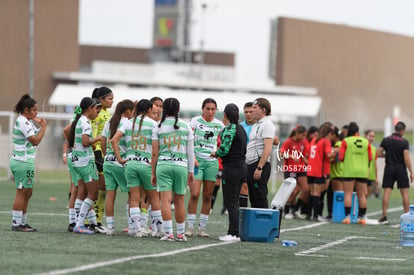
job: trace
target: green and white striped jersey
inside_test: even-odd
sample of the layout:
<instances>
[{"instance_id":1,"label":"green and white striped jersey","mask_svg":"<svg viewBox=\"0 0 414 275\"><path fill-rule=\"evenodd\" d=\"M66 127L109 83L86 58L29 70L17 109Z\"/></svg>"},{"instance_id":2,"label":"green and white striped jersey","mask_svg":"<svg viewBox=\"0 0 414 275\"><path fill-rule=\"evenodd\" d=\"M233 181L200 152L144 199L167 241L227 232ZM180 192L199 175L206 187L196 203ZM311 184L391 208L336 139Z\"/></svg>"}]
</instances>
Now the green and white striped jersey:
<instances>
[{"instance_id":1,"label":"green and white striped jersey","mask_svg":"<svg viewBox=\"0 0 414 275\"><path fill-rule=\"evenodd\" d=\"M215 118L210 122L208 122L201 117L203 116L196 116L191 119L190 125L193 130L194 134L194 150L197 160L210 161L216 161L216 158L213 158L209 155L217 150L217 139L219 134L222 130L224 128L224 124L219 120Z\"/></svg>"},{"instance_id":2,"label":"green and white striped jersey","mask_svg":"<svg viewBox=\"0 0 414 275\"><path fill-rule=\"evenodd\" d=\"M110 138L110 122L108 121L105 125L102 132L102 136L106 138L106 152L104 161L120 167L122 167L122 163L121 165L117 160L113 150ZM118 144L120 152L120 156L124 159L126 157L127 147L127 143L125 135L123 135ZM125 134L125 124L129 122L128 118L122 117L119 123L117 131L119 131L124 134Z\"/></svg>"},{"instance_id":3,"label":"green and white striped jersey","mask_svg":"<svg viewBox=\"0 0 414 275\"><path fill-rule=\"evenodd\" d=\"M141 116L137 116L135 121L135 125L133 125L133 118L128 121L125 125L125 134L127 142L127 159L131 161L132 160L139 161L144 164L151 165L152 147L152 141L154 133L154 129L157 128L157 123L152 119L144 115L140 131L138 133Z\"/></svg>"},{"instance_id":4,"label":"green and white striped jersey","mask_svg":"<svg viewBox=\"0 0 414 275\"><path fill-rule=\"evenodd\" d=\"M82 135L89 135L90 138L92 138L92 129L90 121L88 120L86 116L82 115L79 119L76 125L75 131L75 135L74 146L72 152L72 160L73 166L78 167L82 167L87 165L91 159L94 160L94 155L93 151L92 146L84 147L82 144Z\"/></svg>"},{"instance_id":5,"label":"green and white striped jersey","mask_svg":"<svg viewBox=\"0 0 414 275\"><path fill-rule=\"evenodd\" d=\"M13 159L21 161L34 161L35 157L36 149L28 139L29 137L37 134L38 130L33 123L33 122L22 115L19 115L16 120L13 130L13 153L11 157Z\"/></svg>"},{"instance_id":6,"label":"green and white striped jersey","mask_svg":"<svg viewBox=\"0 0 414 275\"><path fill-rule=\"evenodd\" d=\"M188 143L193 142L194 138L190 125L179 118L177 124L179 127L179 129L174 129L175 117L167 117L160 127L157 126L154 130L153 140L159 140L159 154L158 161L157 165L174 165L188 167L187 146Z\"/></svg>"}]
</instances>

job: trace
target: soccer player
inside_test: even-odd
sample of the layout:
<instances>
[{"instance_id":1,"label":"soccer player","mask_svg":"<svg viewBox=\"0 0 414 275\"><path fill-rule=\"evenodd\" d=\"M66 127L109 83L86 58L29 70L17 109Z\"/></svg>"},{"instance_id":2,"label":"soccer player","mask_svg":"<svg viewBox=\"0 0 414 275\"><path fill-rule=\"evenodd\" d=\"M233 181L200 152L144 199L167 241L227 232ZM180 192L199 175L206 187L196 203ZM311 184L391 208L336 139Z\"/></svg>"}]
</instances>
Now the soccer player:
<instances>
[{"instance_id":1,"label":"soccer player","mask_svg":"<svg viewBox=\"0 0 414 275\"><path fill-rule=\"evenodd\" d=\"M194 181L194 139L191 127L185 122L178 118L180 105L178 100L174 98L166 98L163 104L163 114L160 123L155 129L152 141L152 158L151 162L152 172L151 181L153 185L157 187L157 191L160 192L162 217L164 221L164 229L166 234L160 239L163 241L174 241L171 206L172 196L175 206L175 217L177 232L176 241L188 241L184 234L185 230L185 212L184 197L187 185L192 185Z\"/></svg>"},{"instance_id":2,"label":"soccer player","mask_svg":"<svg viewBox=\"0 0 414 275\"><path fill-rule=\"evenodd\" d=\"M206 98L202 104L202 115L194 117L190 120L190 125L194 132L194 150L196 159L195 164L198 168L195 176L195 182L189 186L191 194L188 204L187 219L188 230L184 234L190 237L194 235L194 225L196 220L197 206L200 194L201 186L203 183L202 200L202 204L198 229L196 235L202 237L210 237L206 231L206 227L209 217L211 206L211 198L219 168L218 159L211 157L211 153L215 152L217 148L217 138L224 126L222 122L215 117L217 109L217 104L215 100L211 98Z\"/></svg>"},{"instance_id":3,"label":"soccer player","mask_svg":"<svg viewBox=\"0 0 414 275\"><path fill-rule=\"evenodd\" d=\"M373 144L375 137L375 132L372 130L369 130L365 131L365 137L369 142L371 144L372 160L370 163L369 168L368 187L367 198L370 194L374 194L377 199L379 196L378 184L377 175L377 162L376 164L377 158L377 150L375 146Z\"/></svg>"},{"instance_id":4,"label":"soccer player","mask_svg":"<svg viewBox=\"0 0 414 275\"><path fill-rule=\"evenodd\" d=\"M105 125L102 134L102 141L101 146L105 154L105 156L103 168L105 180L106 193L106 222L107 228L106 235L112 236L115 232L114 209L114 204L115 200L118 186L122 192L129 192L126 181L123 163L118 161L117 156L121 159L125 159L127 150L127 144L125 139L119 139L114 137L119 130L121 133L124 126L132 116L133 111L135 104L130 100L126 99L117 104L114 114L111 118ZM111 145L113 141L115 145Z\"/></svg>"},{"instance_id":5,"label":"soccer player","mask_svg":"<svg viewBox=\"0 0 414 275\"><path fill-rule=\"evenodd\" d=\"M75 109L76 116L71 125L70 133L68 137L68 144L72 149L72 161L75 173L78 180L78 191L77 200L82 202L80 209L79 216L76 225L73 229L73 232L83 234L93 234L96 232L84 226L86 215L92 227L96 226L96 214L92 207L97 195L97 185L95 181L99 180L98 173L96 169L94 156L92 148L92 144L101 139L101 135L92 139L92 129L90 120L96 119L97 115L97 100L88 97L84 97L81 101L79 106Z\"/></svg>"},{"instance_id":6,"label":"soccer player","mask_svg":"<svg viewBox=\"0 0 414 275\"><path fill-rule=\"evenodd\" d=\"M37 102L27 94L24 94L17 103L14 108L14 112L18 114L13 130L13 152L9 164L15 180L16 189L16 193L12 208L12 231L29 232L38 231L27 223L27 210L29 201L32 195L35 175L35 159L36 147L42 140L46 129L47 123L44 118L37 118L38 110ZM40 129L35 126L33 121L39 123Z\"/></svg>"},{"instance_id":7,"label":"soccer player","mask_svg":"<svg viewBox=\"0 0 414 275\"><path fill-rule=\"evenodd\" d=\"M98 196L94 206L97 218L97 225L95 229L98 233L106 233L106 228L102 225L104 212L106 191L105 190L105 179L103 174L104 152L102 152L101 144L100 140L95 144L93 144L96 166L99 173L98 192ZM113 103L114 97L112 90L107 87L98 87L100 88L95 88L92 94L92 98L98 99L101 103L101 108L102 108L99 112L98 117L91 122L92 126L93 133L93 137L97 137L97 136L102 134L104 126L111 116L109 109L111 108Z\"/></svg>"},{"instance_id":8,"label":"soccer player","mask_svg":"<svg viewBox=\"0 0 414 275\"><path fill-rule=\"evenodd\" d=\"M343 183L344 193L345 219L341 222L345 224L350 224L350 216L352 204L352 194L355 187L358 198L359 208L357 223L364 225L366 222L365 218L367 205L367 201L366 197L367 191L367 185L369 170L369 164L372 159L371 145L366 138L359 136L359 126L354 122L350 122L348 130L348 136L342 141L339 153L338 159L343 162Z\"/></svg>"}]
</instances>

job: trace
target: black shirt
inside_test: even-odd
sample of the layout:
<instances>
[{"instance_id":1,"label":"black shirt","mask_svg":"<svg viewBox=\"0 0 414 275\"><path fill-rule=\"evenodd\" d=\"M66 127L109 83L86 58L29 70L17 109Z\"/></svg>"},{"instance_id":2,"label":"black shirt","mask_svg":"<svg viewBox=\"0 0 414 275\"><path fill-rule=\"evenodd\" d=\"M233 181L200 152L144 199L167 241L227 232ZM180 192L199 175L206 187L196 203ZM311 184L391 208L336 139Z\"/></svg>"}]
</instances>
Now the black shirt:
<instances>
[{"instance_id":1,"label":"black shirt","mask_svg":"<svg viewBox=\"0 0 414 275\"><path fill-rule=\"evenodd\" d=\"M393 133L392 135L383 139L380 145L385 151L385 160L386 166L390 166L392 167L406 169L404 158L404 150L409 150L409 144L407 140L402 137L400 133Z\"/></svg>"},{"instance_id":2,"label":"black shirt","mask_svg":"<svg viewBox=\"0 0 414 275\"><path fill-rule=\"evenodd\" d=\"M221 144L216 153L217 157L221 157L223 165L233 166L237 167L245 163L246 156L247 138L246 132L242 126L238 124L230 124L224 128L221 134Z\"/></svg>"}]
</instances>

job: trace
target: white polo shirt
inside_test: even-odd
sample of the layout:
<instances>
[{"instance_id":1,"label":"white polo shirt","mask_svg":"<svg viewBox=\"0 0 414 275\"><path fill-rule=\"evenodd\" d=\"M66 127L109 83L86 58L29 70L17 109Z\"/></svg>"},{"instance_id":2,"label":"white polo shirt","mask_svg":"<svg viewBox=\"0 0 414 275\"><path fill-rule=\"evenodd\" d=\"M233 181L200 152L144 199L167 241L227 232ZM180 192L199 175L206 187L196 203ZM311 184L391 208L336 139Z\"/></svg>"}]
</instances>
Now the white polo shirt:
<instances>
[{"instance_id":1,"label":"white polo shirt","mask_svg":"<svg viewBox=\"0 0 414 275\"><path fill-rule=\"evenodd\" d=\"M249 165L255 162L259 161L260 158L264 150L264 138L270 138L273 140L275 136L275 127L269 117L265 116L254 124L249 136L249 141L247 145L246 162ZM270 155L269 158L267 161L270 161Z\"/></svg>"}]
</instances>

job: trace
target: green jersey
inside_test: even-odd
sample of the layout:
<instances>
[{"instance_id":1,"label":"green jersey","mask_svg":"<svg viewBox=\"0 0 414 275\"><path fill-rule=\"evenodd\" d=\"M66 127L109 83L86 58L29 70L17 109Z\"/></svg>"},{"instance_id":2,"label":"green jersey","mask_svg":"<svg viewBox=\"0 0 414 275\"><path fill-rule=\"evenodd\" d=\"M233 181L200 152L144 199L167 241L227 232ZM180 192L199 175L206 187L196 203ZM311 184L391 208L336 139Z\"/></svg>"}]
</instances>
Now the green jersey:
<instances>
[{"instance_id":1,"label":"green jersey","mask_svg":"<svg viewBox=\"0 0 414 275\"><path fill-rule=\"evenodd\" d=\"M339 161L337 157L336 157L334 161L334 162L331 163L330 177L331 179L338 178L342 178L343 176L343 162ZM334 147L340 148L341 146L342 141L337 141L334 145Z\"/></svg>"},{"instance_id":2,"label":"green jersey","mask_svg":"<svg viewBox=\"0 0 414 275\"><path fill-rule=\"evenodd\" d=\"M128 160L134 160L146 165L151 165L152 149L152 141L154 133L154 129L157 127L157 123L152 119L146 116L142 119L141 129L139 129L140 122L141 120L141 116L137 116L134 124L134 119L129 120L125 127L125 135L127 138L127 156Z\"/></svg>"},{"instance_id":3,"label":"green jersey","mask_svg":"<svg viewBox=\"0 0 414 275\"><path fill-rule=\"evenodd\" d=\"M377 160L376 151L376 147L371 144L372 159L370 163L369 172L369 177L368 179L375 182L377 174L376 173L376 158Z\"/></svg>"},{"instance_id":4,"label":"green jersey","mask_svg":"<svg viewBox=\"0 0 414 275\"><path fill-rule=\"evenodd\" d=\"M104 161L113 164L113 165L122 167L122 163L121 165L117 160L112 147L110 136L110 122L108 121L105 125L103 130L102 132L102 136L106 138L106 152ZM124 135L120 140L118 145L120 153L121 158L126 158L127 147L125 133L125 124L128 123L128 119L124 117L122 117L119 123L117 131L121 131Z\"/></svg>"},{"instance_id":5,"label":"green jersey","mask_svg":"<svg viewBox=\"0 0 414 275\"><path fill-rule=\"evenodd\" d=\"M82 143L82 135L88 135L92 139L92 129L90 121L88 120L86 116L82 115L79 119L76 125L75 131L75 135L74 146L72 150L72 162L74 167L83 167L88 165L89 161L95 159L93 151L91 146L84 147Z\"/></svg>"},{"instance_id":6,"label":"green jersey","mask_svg":"<svg viewBox=\"0 0 414 275\"><path fill-rule=\"evenodd\" d=\"M212 121L208 122L201 117L203 116L198 116L191 119L190 125L194 132L194 149L195 155L198 161L202 160L205 161L216 161L216 159L211 157L211 153L217 151L217 139L219 134L224 127L224 125L222 122L215 118Z\"/></svg>"},{"instance_id":7,"label":"green jersey","mask_svg":"<svg viewBox=\"0 0 414 275\"><path fill-rule=\"evenodd\" d=\"M167 117L163 123L162 121L161 128L157 126L154 130L153 140L158 140L159 144L159 154L158 161L157 165L176 165L181 166L188 167L187 144L194 141L193 134L191 128L187 123L180 119L178 120L177 124L179 127L179 129L174 129L175 117Z\"/></svg>"},{"instance_id":8,"label":"green jersey","mask_svg":"<svg viewBox=\"0 0 414 275\"><path fill-rule=\"evenodd\" d=\"M19 115L16 120L13 130L13 153L11 158L16 160L23 161L33 161L34 163L36 148L28 139L29 137L37 134L38 130L34 125L31 120L28 120L25 116Z\"/></svg>"},{"instance_id":9,"label":"green jersey","mask_svg":"<svg viewBox=\"0 0 414 275\"><path fill-rule=\"evenodd\" d=\"M343 178L362 178L367 179L369 172L369 164L371 157L371 147L368 140L366 138L358 136L352 136L344 139L341 145L340 154L339 158L343 160Z\"/></svg>"}]
</instances>

